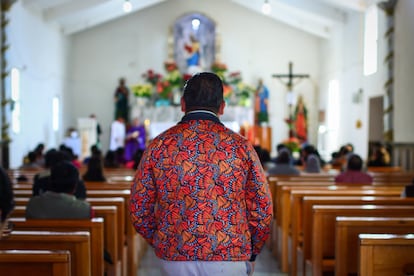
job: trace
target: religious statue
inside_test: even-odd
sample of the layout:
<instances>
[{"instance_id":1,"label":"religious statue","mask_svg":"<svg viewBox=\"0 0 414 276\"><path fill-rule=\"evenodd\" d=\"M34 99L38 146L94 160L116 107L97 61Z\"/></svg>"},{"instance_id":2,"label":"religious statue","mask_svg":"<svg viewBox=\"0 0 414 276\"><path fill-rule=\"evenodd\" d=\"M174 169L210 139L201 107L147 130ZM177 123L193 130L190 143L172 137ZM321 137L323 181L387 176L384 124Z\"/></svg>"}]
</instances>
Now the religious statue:
<instances>
[{"instance_id":1,"label":"religious statue","mask_svg":"<svg viewBox=\"0 0 414 276\"><path fill-rule=\"evenodd\" d=\"M129 122L129 90L127 86L125 84L125 79L121 77L119 81L119 85L116 89L114 95L115 107L115 111L114 118L115 120L121 117L123 118L125 122Z\"/></svg>"},{"instance_id":2,"label":"religious statue","mask_svg":"<svg viewBox=\"0 0 414 276\"><path fill-rule=\"evenodd\" d=\"M191 75L201 71L200 62L201 59L200 44L196 37L194 35L190 35L190 38L191 44L185 44L184 46L186 54L185 55L187 63L187 73Z\"/></svg>"},{"instance_id":3,"label":"religious statue","mask_svg":"<svg viewBox=\"0 0 414 276\"><path fill-rule=\"evenodd\" d=\"M273 74L272 76L280 80L288 78L288 81L282 83L286 86L288 93L288 101L289 117L285 120L288 125L289 129L289 139L296 138L300 140L300 142L305 142L307 139L307 111L304 105L302 97L300 97L294 112L292 111L294 99L293 94L293 89L294 85L293 80L296 79L300 80L311 77L307 74L293 74L293 63L289 61L289 72L286 74Z\"/></svg>"},{"instance_id":4,"label":"religious statue","mask_svg":"<svg viewBox=\"0 0 414 276\"><path fill-rule=\"evenodd\" d=\"M263 123L267 123L268 121L268 106L269 92L267 88L263 83L263 79L259 79L259 84L256 90L255 99L255 125L260 125Z\"/></svg>"},{"instance_id":5,"label":"religious statue","mask_svg":"<svg viewBox=\"0 0 414 276\"><path fill-rule=\"evenodd\" d=\"M298 101L295 108L293 116L293 118L295 133L296 138L298 138L301 143L303 143L307 141L307 109L304 103L303 97L299 95Z\"/></svg>"}]
</instances>

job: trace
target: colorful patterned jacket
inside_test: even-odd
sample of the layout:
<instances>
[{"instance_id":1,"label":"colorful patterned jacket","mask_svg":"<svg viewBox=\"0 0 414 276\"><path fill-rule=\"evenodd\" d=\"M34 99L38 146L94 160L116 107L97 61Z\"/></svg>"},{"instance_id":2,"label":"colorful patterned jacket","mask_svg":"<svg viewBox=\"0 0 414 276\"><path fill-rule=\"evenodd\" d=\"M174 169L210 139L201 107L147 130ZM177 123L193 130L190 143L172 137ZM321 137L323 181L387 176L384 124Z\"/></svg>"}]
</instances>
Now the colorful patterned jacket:
<instances>
[{"instance_id":1,"label":"colorful patterned jacket","mask_svg":"<svg viewBox=\"0 0 414 276\"><path fill-rule=\"evenodd\" d=\"M272 203L267 181L264 172L254 148L245 138L225 127L215 115L201 111L185 115L180 123L161 134L152 141L145 152L138 167L131 190L130 211L132 222L137 231L153 246L158 257L166 260L179 261L239 261L254 260L256 255L259 254L269 234L272 217Z\"/></svg>"}]
</instances>

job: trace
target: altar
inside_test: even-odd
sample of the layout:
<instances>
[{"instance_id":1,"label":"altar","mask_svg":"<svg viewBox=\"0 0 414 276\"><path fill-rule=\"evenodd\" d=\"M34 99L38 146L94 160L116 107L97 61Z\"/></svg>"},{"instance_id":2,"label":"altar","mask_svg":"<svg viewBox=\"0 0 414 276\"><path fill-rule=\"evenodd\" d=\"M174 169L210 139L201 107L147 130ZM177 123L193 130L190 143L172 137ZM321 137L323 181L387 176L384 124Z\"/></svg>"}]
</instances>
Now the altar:
<instances>
[{"instance_id":1,"label":"altar","mask_svg":"<svg viewBox=\"0 0 414 276\"><path fill-rule=\"evenodd\" d=\"M141 121L145 122L148 130L148 139L152 139L170 127L176 124L180 121L184 114L181 110L181 106L174 106L170 105L166 106L144 106L134 105L131 110L131 118L139 117ZM226 106L224 110L224 114L220 116L220 120L229 128L238 133L239 133L242 126L249 126L253 125L254 116L254 112L251 107L233 106Z\"/></svg>"}]
</instances>

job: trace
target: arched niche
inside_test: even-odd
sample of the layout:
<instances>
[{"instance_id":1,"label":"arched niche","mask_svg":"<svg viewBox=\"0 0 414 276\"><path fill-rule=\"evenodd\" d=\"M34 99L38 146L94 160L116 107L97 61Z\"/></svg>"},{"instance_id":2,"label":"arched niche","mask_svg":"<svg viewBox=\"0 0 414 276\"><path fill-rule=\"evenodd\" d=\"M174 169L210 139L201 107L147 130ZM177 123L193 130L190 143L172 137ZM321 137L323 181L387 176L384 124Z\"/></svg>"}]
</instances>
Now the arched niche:
<instances>
[{"instance_id":1,"label":"arched niche","mask_svg":"<svg viewBox=\"0 0 414 276\"><path fill-rule=\"evenodd\" d=\"M199 42L200 58L200 71L209 71L212 65L217 58L218 46L218 39L216 39L217 34L216 27L216 23L208 17L200 13L189 13L177 18L174 23L172 29L172 38L170 41L170 49L169 58L175 61L181 73L189 73L187 63L188 51L186 50L186 46L191 45L191 35ZM198 29L194 25L195 20L199 22Z\"/></svg>"}]
</instances>

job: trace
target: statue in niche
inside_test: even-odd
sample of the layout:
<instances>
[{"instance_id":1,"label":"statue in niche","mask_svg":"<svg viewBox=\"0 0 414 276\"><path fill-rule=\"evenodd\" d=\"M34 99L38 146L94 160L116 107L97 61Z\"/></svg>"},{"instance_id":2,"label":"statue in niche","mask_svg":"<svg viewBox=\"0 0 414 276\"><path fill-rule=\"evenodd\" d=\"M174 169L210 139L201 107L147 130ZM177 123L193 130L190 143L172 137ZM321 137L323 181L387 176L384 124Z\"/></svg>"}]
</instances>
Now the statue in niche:
<instances>
[{"instance_id":1,"label":"statue in niche","mask_svg":"<svg viewBox=\"0 0 414 276\"><path fill-rule=\"evenodd\" d=\"M175 22L173 27L174 45L174 59L181 73L190 75L202 71L211 71L211 66L215 60L215 23L207 17L198 13L191 13L178 18Z\"/></svg>"}]
</instances>

